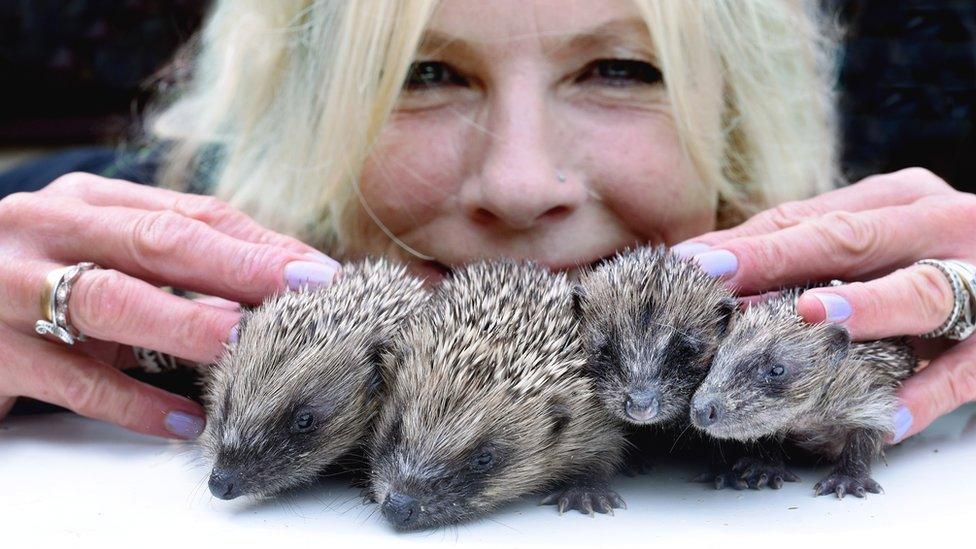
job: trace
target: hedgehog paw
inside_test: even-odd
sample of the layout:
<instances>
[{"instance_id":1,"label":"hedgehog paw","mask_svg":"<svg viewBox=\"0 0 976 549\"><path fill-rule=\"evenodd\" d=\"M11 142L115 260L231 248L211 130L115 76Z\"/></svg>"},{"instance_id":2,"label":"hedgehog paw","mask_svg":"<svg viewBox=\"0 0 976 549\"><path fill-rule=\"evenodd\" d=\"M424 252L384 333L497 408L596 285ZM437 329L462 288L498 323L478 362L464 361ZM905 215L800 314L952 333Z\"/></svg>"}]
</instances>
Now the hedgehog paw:
<instances>
[{"instance_id":1,"label":"hedgehog paw","mask_svg":"<svg viewBox=\"0 0 976 549\"><path fill-rule=\"evenodd\" d=\"M774 462L752 457L742 457L732 466L732 472L740 479L744 480L749 488L758 490L766 486L775 489L781 488L784 482L796 482L800 480L798 476L788 469L780 462Z\"/></svg>"},{"instance_id":2,"label":"hedgehog paw","mask_svg":"<svg viewBox=\"0 0 976 549\"><path fill-rule=\"evenodd\" d=\"M566 511L575 509L582 513L594 516L594 512L613 515L613 509L618 508L627 509L624 501L617 493L606 486L576 485L553 493L547 496L541 501L539 505L555 505L560 515Z\"/></svg>"},{"instance_id":3,"label":"hedgehog paw","mask_svg":"<svg viewBox=\"0 0 976 549\"><path fill-rule=\"evenodd\" d=\"M882 487L865 473L860 475L850 475L843 472L835 471L814 485L814 492L816 496L824 495L831 493L835 494L838 499L842 499L847 493L859 498L864 498L867 492L875 494L883 493Z\"/></svg>"}]
</instances>

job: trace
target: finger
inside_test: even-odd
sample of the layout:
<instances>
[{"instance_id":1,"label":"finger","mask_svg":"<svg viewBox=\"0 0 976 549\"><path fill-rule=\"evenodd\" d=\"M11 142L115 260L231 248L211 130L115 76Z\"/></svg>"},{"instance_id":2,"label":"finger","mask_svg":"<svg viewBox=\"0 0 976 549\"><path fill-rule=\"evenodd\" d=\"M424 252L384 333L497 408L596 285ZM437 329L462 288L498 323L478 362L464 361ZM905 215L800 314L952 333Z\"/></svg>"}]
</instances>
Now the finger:
<instances>
[{"instance_id":1,"label":"finger","mask_svg":"<svg viewBox=\"0 0 976 549\"><path fill-rule=\"evenodd\" d=\"M241 316L238 312L197 303L165 292L143 281L114 270L94 270L83 273L75 282L68 302L68 313L71 324L88 337L121 343L125 345L145 347L192 361L206 363L213 362L224 350L224 346Z\"/></svg>"},{"instance_id":2,"label":"finger","mask_svg":"<svg viewBox=\"0 0 976 549\"><path fill-rule=\"evenodd\" d=\"M301 281L324 285L330 283L338 270L338 262L300 254L275 246L251 243L228 236L202 222L182 216L169 210L148 211L117 207L89 207L71 199L53 198L36 207L40 215L29 225L34 239L42 241L46 253L52 258L67 264L83 261L90 261L125 272L136 277L247 303L256 303L287 288L295 289Z\"/></svg>"},{"instance_id":3,"label":"finger","mask_svg":"<svg viewBox=\"0 0 976 549\"><path fill-rule=\"evenodd\" d=\"M974 242L976 235L967 220L976 219L976 196L960 195L951 199L936 197L919 200L915 204L853 213L845 212L832 212L777 232L749 238L739 238L723 243L720 248L695 255L695 260L710 274L722 277L741 293L754 293L787 285L805 284L812 280L835 278L855 279L883 275L899 267L925 257L951 257Z\"/></svg>"},{"instance_id":4,"label":"finger","mask_svg":"<svg viewBox=\"0 0 976 549\"><path fill-rule=\"evenodd\" d=\"M0 387L0 391L33 398L61 406L85 416L114 423L135 431L152 435L173 438L194 438L202 432L205 423L203 408L195 402L140 382L105 364L46 342L11 333L3 336L5 367L12 370L8 386Z\"/></svg>"},{"instance_id":5,"label":"finger","mask_svg":"<svg viewBox=\"0 0 976 549\"><path fill-rule=\"evenodd\" d=\"M857 282L844 285L812 289L804 292L798 300L796 307L797 313L807 321L813 323L826 321L843 325L854 340L872 340L903 335L920 335L934 330L943 324L952 312L954 296L949 282L939 269L928 265L918 265L899 270L881 278L861 283Z\"/></svg>"},{"instance_id":6,"label":"finger","mask_svg":"<svg viewBox=\"0 0 976 549\"><path fill-rule=\"evenodd\" d=\"M807 200L786 202L758 214L736 227L726 230L712 232L692 239L688 242L710 246L714 246L732 239L766 234L798 225L808 219L820 216L832 211L856 212L886 207L910 204L927 196L952 194L954 190L939 177L922 168L909 168L896 172L868 177L855 184L822 194Z\"/></svg>"},{"instance_id":7,"label":"finger","mask_svg":"<svg viewBox=\"0 0 976 549\"><path fill-rule=\"evenodd\" d=\"M92 206L117 206L154 211L169 210L189 218L198 220L227 235L253 243L277 246L298 253L317 252L314 248L292 237L266 229L244 213L212 196L177 192L172 190L142 185L116 179L110 179L87 173L71 173L57 179L39 192L50 195L75 197Z\"/></svg>"},{"instance_id":8,"label":"finger","mask_svg":"<svg viewBox=\"0 0 976 549\"><path fill-rule=\"evenodd\" d=\"M892 442L898 442L921 431L939 417L952 411L961 405L976 399L976 339L971 339L960 343L903 383L899 395L902 406L896 411L894 419L895 435Z\"/></svg>"}]
</instances>

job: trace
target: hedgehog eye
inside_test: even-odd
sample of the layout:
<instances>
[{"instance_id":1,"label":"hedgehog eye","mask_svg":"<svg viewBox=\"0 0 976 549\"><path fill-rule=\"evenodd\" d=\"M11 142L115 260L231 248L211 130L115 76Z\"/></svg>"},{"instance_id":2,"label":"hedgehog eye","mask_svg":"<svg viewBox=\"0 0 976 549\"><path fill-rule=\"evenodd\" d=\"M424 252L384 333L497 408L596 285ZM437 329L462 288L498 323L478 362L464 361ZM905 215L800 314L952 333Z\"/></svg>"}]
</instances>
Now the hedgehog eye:
<instances>
[{"instance_id":1,"label":"hedgehog eye","mask_svg":"<svg viewBox=\"0 0 976 549\"><path fill-rule=\"evenodd\" d=\"M786 368L778 364L771 368L768 374L771 377L777 377L781 376L786 373Z\"/></svg>"},{"instance_id":2,"label":"hedgehog eye","mask_svg":"<svg viewBox=\"0 0 976 549\"><path fill-rule=\"evenodd\" d=\"M296 434L303 434L313 431L316 427L314 414L310 408L305 407L298 410L293 417L290 429L291 433Z\"/></svg>"},{"instance_id":3,"label":"hedgehog eye","mask_svg":"<svg viewBox=\"0 0 976 549\"><path fill-rule=\"evenodd\" d=\"M471 469L477 472L485 472L491 469L494 461L494 455L490 450L486 450L474 458L471 463Z\"/></svg>"}]
</instances>

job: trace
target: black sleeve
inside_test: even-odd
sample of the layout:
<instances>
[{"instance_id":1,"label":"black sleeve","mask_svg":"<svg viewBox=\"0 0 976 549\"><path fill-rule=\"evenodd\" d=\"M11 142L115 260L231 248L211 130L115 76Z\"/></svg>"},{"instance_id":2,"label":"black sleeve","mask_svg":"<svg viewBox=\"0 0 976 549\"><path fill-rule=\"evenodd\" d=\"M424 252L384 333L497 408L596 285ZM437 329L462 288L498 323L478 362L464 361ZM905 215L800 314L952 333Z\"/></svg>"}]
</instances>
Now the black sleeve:
<instances>
[{"instance_id":1,"label":"black sleeve","mask_svg":"<svg viewBox=\"0 0 976 549\"><path fill-rule=\"evenodd\" d=\"M0 174L0 198L14 192L37 191L64 174L79 171L92 173L142 184L152 185L159 160L159 152L151 149L133 150L122 150L105 147L87 147L68 150L31 159Z\"/></svg>"}]
</instances>

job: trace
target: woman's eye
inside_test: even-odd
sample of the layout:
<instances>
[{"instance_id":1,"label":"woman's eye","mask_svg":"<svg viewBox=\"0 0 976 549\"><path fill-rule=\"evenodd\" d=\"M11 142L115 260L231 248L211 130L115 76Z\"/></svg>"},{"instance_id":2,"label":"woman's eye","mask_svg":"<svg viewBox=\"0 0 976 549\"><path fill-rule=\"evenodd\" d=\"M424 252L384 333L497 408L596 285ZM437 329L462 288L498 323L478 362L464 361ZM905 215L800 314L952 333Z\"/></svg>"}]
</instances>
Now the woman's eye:
<instances>
[{"instance_id":1,"label":"woman's eye","mask_svg":"<svg viewBox=\"0 0 976 549\"><path fill-rule=\"evenodd\" d=\"M293 433L298 434L306 433L314 430L315 426L314 414L308 409L301 409L294 415L290 431Z\"/></svg>"},{"instance_id":2,"label":"woman's eye","mask_svg":"<svg viewBox=\"0 0 976 549\"><path fill-rule=\"evenodd\" d=\"M463 79L452 70L449 66L442 62L414 62L411 66L405 82L404 87L409 90L414 90L452 84L458 84L463 83Z\"/></svg>"},{"instance_id":3,"label":"woman's eye","mask_svg":"<svg viewBox=\"0 0 976 549\"><path fill-rule=\"evenodd\" d=\"M472 469L481 472L486 471L491 468L493 461L493 454L489 451L485 451L479 455L473 460L472 465Z\"/></svg>"},{"instance_id":4,"label":"woman's eye","mask_svg":"<svg viewBox=\"0 0 976 549\"><path fill-rule=\"evenodd\" d=\"M595 78L601 80L610 85L619 86L653 84L663 81L663 76L659 69L648 63L639 60L617 59L605 59L594 62L577 81L591 80Z\"/></svg>"},{"instance_id":5,"label":"woman's eye","mask_svg":"<svg viewBox=\"0 0 976 549\"><path fill-rule=\"evenodd\" d=\"M785 372L785 368L781 365L775 365L769 372L769 377L777 377L782 376Z\"/></svg>"}]
</instances>

